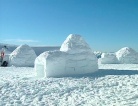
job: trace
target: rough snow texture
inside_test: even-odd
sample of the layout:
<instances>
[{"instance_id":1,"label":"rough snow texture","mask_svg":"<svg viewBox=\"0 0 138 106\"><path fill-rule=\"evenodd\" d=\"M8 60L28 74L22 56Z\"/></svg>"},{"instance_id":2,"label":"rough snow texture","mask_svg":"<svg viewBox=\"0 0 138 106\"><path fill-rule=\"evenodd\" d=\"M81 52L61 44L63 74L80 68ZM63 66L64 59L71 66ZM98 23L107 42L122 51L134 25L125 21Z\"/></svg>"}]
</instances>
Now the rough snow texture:
<instances>
[{"instance_id":1,"label":"rough snow texture","mask_svg":"<svg viewBox=\"0 0 138 106\"><path fill-rule=\"evenodd\" d=\"M30 66L34 66L34 62L36 57L36 55L33 49L27 45L22 45L18 47L10 54L9 59L9 64L15 66L23 66L21 67Z\"/></svg>"},{"instance_id":2,"label":"rough snow texture","mask_svg":"<svg viewBox=\"0 0 138 106\"><path fill-rule=\"evenodd\" d=\"M115 64L119 63L115 53L102 53L101 58L99 59L102 65L103 64Z\"/></svg>"},{"instance_id":3,"label":"rough snow texture","mask_svg":"<svg viewBox=\"0 0 138 106\"><path fill-rule=\"evenodd\" d=\"M97 58L96 57L89 47L87 43L83 40L81 36L77 35L69 35L65 41L62 45L60 51L51 51L45 52L41 54L36 58L35 63L35 68L37 75L37 77L59 77L77 75L82 74L86 74L94 72L98 70Z\"/></svg>"},{"instance_id":4,"label":"rough snow texture","mask_svg":"<svg viewBox=\"0 0 138 106\"><path fill-rule=\"evenodd\" d=\"M0 67L0 106L138 106L138 82L137 84L138 78L138 64L129 64L131 65L125 64L101 64L99 67L101 71L98 73L94 73L92 76L78 77L50 78L40 79L35 79L29 78L34 76L34 70L33 68L23 67ZM116 70L110 70L110 68L114 69ZM125 68L127 70L121 70Z\"/></svg>"},{"instance_id":5,"label":"rough snow texture","mask_svg":"<svg viewBox=\"0 0 138 106\"><path fill-rule=\"evenodd\" d=\"M116 55L120 63L127 64L138 64L138 53L134 50L133 49L128 47L125 47L121 49L117 52L116 51Z\"/></svg>"}]
</instances>

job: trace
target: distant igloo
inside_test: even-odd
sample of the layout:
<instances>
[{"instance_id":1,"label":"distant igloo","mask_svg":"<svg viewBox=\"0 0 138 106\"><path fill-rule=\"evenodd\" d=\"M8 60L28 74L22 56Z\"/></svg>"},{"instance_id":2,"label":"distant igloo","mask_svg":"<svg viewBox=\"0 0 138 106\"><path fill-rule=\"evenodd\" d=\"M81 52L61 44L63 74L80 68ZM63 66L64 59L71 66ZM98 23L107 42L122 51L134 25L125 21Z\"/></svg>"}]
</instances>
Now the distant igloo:
<instances>
[{"instance_id":1,"label":"distant igloo","mask_svg":"<svg viewBox=\"0 0 138 106\"><path fill-rule=\"evenodd\" d=\"M36 58L35 63L35 69L37 76L37 77L41 78L46 77L58 77L79 75L91 73L97 71L98 69L97 59L93 52L91 50L87 43L86 43L80 35L76 35L70 34L67 38L63 43L59 51L48 51L41 54Z\"/></svg>"},{"instance_id":2,"label":"distant igloo","mask_svg":"<svg viewBox=\"0 0 138 106\"><path fill-rule=\"evenodd\" d=\"M102 53L101 58L99 59L102 65L103 64L115 64L119 63L115 53Z\"/></svg>"},{"instance_id":3,"label":"distant igloo","mask_svg":"<svg viewBox=\"0 0 138 106\"><path fill-rule=\"evenodd\" d=\"M34 62L36 57L37 57L33 49L27 45L25 44L26 45L22 45L18 47L10 54L9 59L9 65L18 66L24 67L27 66L31 66L29 67L34 66Z\"/></svg>"},{"instance_id":4,"label":"distant igloo","mask_svg":"<svg viewBox=\"0 0 138 106\"><path fill-rule=\"evenodd\" d=\"M137 52L131 48L127 47L125 47L116 52L116 55L120 63L125 64L138 64L138 52Z\"/></svg>"}]
</instances>

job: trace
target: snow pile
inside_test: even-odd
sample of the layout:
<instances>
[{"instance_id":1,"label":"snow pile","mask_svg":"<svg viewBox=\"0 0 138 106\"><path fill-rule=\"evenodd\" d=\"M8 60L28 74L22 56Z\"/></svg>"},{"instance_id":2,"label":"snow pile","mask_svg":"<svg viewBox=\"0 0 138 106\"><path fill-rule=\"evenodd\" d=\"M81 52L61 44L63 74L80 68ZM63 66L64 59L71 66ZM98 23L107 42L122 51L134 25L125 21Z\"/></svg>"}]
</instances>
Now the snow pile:
<instances>
[{"instance_id":1,"label":"snow pile","mask_svg":"<svg viewBox=\"0 0 138 106\"><path fill-rule=\"evenodd\" d=\"M21 67L28 66L34 66L34 62L36 57L36 55L33 49L27 45L25 44L26 45L22 45L18 47L10 54L9 59L9 63L10 65L19 66L23 66Z\"/></svg>"},{"instance_id":2,"label":"snow pile","mask_svg":"<svg viewBox=\"0 0 138 106\"><path fill-rule=\"evenodd\" d=\"M86 74L94 72L98 70L97 58L96 57L88 45L83 39L80 35L76 35L70 34L67 38L63 43L60 49L60 51L48 51L41 54L36 58L35 63L35 70L38 78L39 77L53 77L68 76L82 74Z\"/></svg>"},{"instance_id":3,"label":"snow pile","mask_svg":"<svg viewBox=\"0 0 138 106\"><path fill-rule=\"evenodd\" d=\"M138 64L138 53L134 50L133 49L128 47L125 47L116 52L116 55L120 63L127 64Z\"/></svg>"},{"instance_id":4,"label":"snow pile","mask_svg":"<svg viewBox=\"0 0 138 106\"><path fill-rule=\"evenodd\" d=\"M118 62L118 60L115 53L102 53L100 60L101 64L117 64Z\"/></svg>"}]
</instances>

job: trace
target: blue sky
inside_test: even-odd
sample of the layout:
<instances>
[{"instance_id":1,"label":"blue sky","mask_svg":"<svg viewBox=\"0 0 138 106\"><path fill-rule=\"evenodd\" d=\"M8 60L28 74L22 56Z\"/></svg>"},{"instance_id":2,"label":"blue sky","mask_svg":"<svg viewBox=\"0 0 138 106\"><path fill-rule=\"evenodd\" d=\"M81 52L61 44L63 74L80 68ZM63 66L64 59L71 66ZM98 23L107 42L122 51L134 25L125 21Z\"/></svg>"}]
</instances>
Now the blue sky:
<instances>
[{"instance_id":1,"label":"blue sky","mask_svg":"<svg viewBox=\"0 0 138 106\"><path fill-rule=\"evenodd\" d=\"M0 43L16 44L20 44L39 45L50 45L52 46L57 45L61 45L62 43L69 34L79 34L83 36L83 37L91 47L93 50L108 51L113 52L111 51L116 51L125 46L131 47L138 51L138 0L0 0Z\"/></svg>"}]
</instances>

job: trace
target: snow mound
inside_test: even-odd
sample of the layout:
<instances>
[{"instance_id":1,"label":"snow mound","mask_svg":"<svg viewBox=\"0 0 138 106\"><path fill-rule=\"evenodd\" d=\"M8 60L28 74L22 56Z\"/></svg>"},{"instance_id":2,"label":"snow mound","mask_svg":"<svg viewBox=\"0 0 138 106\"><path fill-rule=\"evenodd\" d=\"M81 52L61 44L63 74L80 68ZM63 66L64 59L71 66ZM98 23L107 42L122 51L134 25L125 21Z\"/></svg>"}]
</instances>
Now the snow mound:
<instances>
[{"instance_id":1,"label":"snow mound","mask_svg":"<svg viewBox=\"0 0 138 106\"><path fill-rule=\"evenodd\" d=\"M35 69L37 76L37 77L41 78L46 77L56 77L78 75L82 74L86 74L94 72L98 70L97 58L96 57L89 47L87 43L80 37L82 36L76 35L69 35L62 45L60 51L48 51L41 54L36 58L35 63Z\"/></svg>"},{"instance_id":2,"label":"snow mound","mask_svg":"<svg viewBox=\"0 0 138 106\"><path fill-rule=\"evenodd\" d=\"M34 62L36 57L37 57L33 49L27 45L25 44L26 45L22 45L18 47L10 54L9 59L9 64L11 65L24 67L25 66L34 66Z\"/></svg>"},{"instance_id":3,"label":"snow mound","mask_svg":"<svg viewBox=\"0 0 138 106\"><path fill-rule=\"evenodd\" d=\"M80 35L72 34L70 34L66 39L61 46L60 51L68 52L69 53L73 54L82 52L86 52L87 50L87 52L91 51L90 47L89 46L85 41Z\"/></svg>"},{"instance_id":4,"label":"snow mound","mask_svg":"<svg viewBox=\"0 0 138 106\"><path fill-rule=\"evenodd\" d=\"M115 64L119 63L115 53L102 53L100 60L101 64Z\"/></svg>"},{"instance_id":5,"label":"snow mound","mask_svg":"<svg viewBox=\"0 0 138 106\"><path fill-rule=\"evenodd\" d=\"M120 63L127 64L138 64L138 53L134 50L133 49L128 47L125 47L116 52L116 55Z\"/></svg>"}]
</instances>

